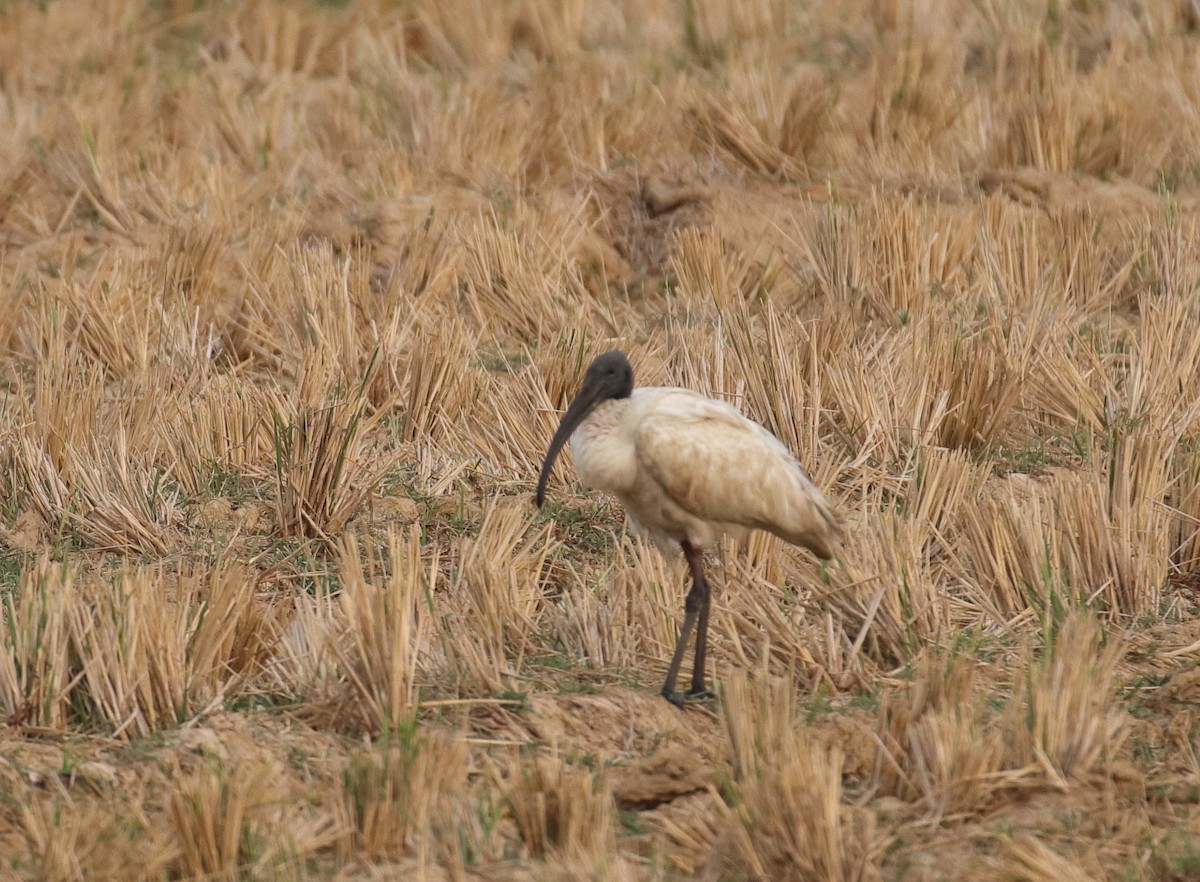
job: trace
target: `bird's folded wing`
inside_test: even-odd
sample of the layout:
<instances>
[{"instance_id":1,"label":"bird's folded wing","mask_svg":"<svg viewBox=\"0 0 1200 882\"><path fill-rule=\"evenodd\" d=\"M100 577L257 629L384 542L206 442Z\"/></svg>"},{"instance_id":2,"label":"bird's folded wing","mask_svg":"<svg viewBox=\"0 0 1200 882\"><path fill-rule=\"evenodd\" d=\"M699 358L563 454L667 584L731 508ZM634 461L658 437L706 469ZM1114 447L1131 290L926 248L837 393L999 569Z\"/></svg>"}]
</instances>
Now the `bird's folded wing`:
<instances>
[{"instance_id":1,"label":"bird's folded wing","mask_svg":"<svg viewBox=\"0 0 1200 882\"><path fill-rule=\"evenodd\" d=\"M781 442L761 427L720 402L704 401L647 415L639 425L635 441L639 464L675 503L694 516L712 522L739 525L767 530L827 557L837 529L828 504Z\"/></svg>"}]
</instances>

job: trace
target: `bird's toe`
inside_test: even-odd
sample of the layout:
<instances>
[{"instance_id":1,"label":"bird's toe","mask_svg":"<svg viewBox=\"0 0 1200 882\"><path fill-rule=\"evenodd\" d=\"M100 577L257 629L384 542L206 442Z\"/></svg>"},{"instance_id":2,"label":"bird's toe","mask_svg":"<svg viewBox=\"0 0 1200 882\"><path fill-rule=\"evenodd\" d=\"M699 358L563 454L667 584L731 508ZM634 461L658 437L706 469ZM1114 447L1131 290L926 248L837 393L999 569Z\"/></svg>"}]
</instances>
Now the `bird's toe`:
<instances>
[{"instance_id":1,"label":"bird's toe","mask_svg":"<svg viewBox=\"0 0 1200 882\"><path fill-rule=\"evenodd\" d=\"M685 694L680 692L665 690L660 694L669 702L678 708L682 709L685 702Z\"/></svg>"},{"instance_id":2,"label":"bird's toe","mask_svg":"<svg viewBox=\"0 0 1200 882\"><path fill-rule=\"evenodd\" d=\"M686 701L708 701L715 700L716 696L714 692L706 688L701 689L691 690L685 694Z\"/></svg>"}]
</instances>

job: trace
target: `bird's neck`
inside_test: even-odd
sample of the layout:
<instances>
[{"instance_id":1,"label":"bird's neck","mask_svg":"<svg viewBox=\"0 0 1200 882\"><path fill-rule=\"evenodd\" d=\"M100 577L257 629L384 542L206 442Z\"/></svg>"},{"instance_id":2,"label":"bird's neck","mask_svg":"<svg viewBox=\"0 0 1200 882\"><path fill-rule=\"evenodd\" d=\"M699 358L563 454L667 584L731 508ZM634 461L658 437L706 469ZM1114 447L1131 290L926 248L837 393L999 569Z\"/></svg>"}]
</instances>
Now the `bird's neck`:
<instances>
[{"instance_id":1,"label":"bird's neck","mask_svg":"<svg viewBox=\"0 0 1200 882\"><path fill-rule=\"evenodd\" d=\"M585 486L619 495L627 491L636 480L635 447L632 440L634 427L631 423L631 399L611 399L598 404L571 436L571 450L576 469Z\"/></svg>"},{"instance_id":2,"label":"bird's neck","mask_svg":"<svg viewBox=\"0 0 1200 882\"><path fill-rule=\"evenodd\" d=\"M631 404L631 398L613 398L598 403L581 424L575 433L577 437L581 432L587 435L595 435L608 434L616 430L622 422L622 418Z\"/></svg>"}]
</instances>

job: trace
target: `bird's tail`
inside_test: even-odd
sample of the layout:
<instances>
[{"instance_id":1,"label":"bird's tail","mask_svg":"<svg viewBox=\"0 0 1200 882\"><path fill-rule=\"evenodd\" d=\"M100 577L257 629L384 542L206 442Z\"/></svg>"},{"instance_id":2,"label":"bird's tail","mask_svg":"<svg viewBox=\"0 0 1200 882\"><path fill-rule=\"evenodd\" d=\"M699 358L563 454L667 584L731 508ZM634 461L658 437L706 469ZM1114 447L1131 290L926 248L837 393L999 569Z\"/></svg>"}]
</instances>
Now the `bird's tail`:
<instances>
[{"instance_id":1,"label":"bird's tail","mask_svg":"<svg viewBox=\"0 0 1200 882\"><path fill-rule=\"evenodd\" d=\"M800 473L801 485L788 499L787 516L778 518L775 523L762 526L792 544L808 548L819 558L827 561L834 556L844 534L840 520L827 499L806 476Z\"/></svg>"}]
</instances>

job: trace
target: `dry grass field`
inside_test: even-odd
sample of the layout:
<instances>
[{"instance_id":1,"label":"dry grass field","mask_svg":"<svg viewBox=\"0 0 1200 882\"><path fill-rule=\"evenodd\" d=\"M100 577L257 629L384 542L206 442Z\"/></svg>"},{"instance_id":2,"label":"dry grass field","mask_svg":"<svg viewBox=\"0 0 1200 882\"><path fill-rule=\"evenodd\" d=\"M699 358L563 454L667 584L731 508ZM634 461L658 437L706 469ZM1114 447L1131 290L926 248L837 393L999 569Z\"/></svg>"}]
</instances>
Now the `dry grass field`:
<instances>
[{"instance_id":1,"label":"dry grass field","mask_svg":"<svg viewBox=\"0 0 1200 882\"><path fill-rule=\"evenodd\" d=\"M31 880L947 880L1192 880L1200 873L1200 3L1172 0L369 0L363 3L5 0L0 18L0 879ZM628 536L619 505L580 486L566 457L539 512L531 495L545 447L591 356L615 346L629 352L641 384L679 384L733 402L784 440L838 507L847 535L831 564L764 534L711 554L716 700L677 710L657 695L683 609L685 566Z\"/></svg>"}]
</instances>

